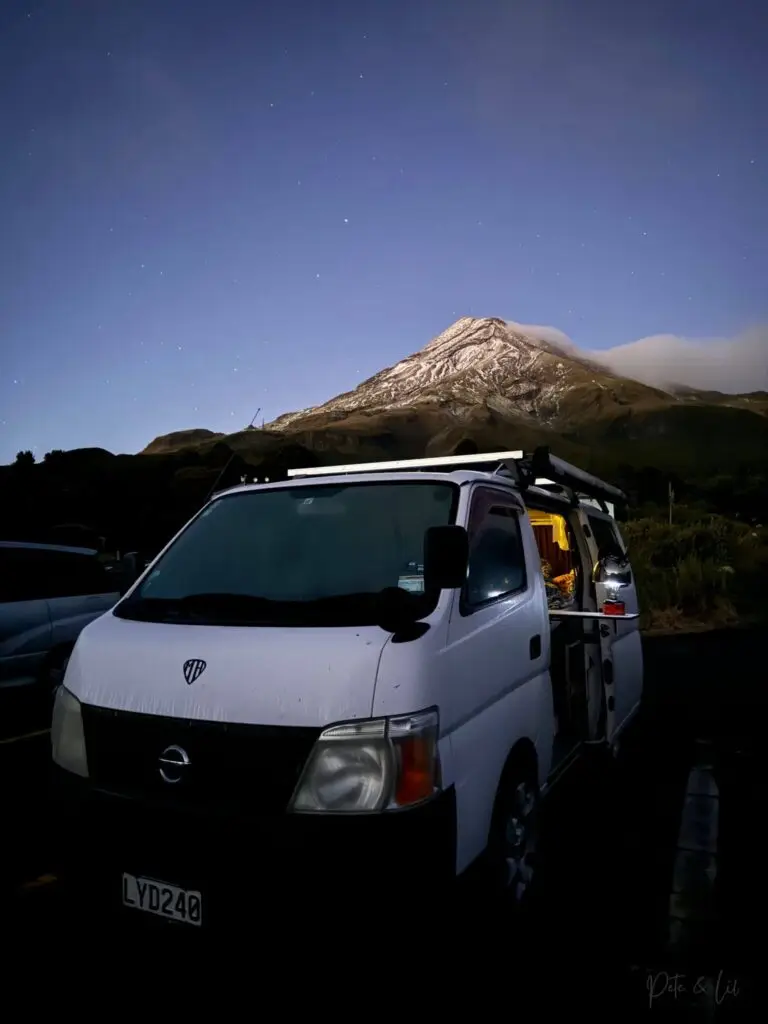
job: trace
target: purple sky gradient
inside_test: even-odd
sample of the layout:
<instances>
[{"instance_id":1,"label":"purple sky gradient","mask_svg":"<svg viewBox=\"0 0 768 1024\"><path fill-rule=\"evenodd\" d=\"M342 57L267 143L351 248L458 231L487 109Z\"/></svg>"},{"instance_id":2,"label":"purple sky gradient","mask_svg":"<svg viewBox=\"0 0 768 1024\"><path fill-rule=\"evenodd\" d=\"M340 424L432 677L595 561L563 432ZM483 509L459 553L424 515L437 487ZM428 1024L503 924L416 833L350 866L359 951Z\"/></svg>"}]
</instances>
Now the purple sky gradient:
<instances>
[{"instance_id":1,"label":"purple sky gradient","mask_svg":"<svg viewBox=\"0 0 768 1024\"><path fill-rule=\"evenodd\" d=\"M82 0L76 4L4 0L0 16L0 462L10 461L18 450L101 446L113 451L137 451L158 434L194 426L238 430L262 405L264 418L323 401L422 346L461 315L494 316L558 327L585 349L603 349L653 335L730 338L768 324L768 60L768 7L763 0L646 0L625 6L609 0L429 0L306 1Z\"/></svg>"}]
</instances>

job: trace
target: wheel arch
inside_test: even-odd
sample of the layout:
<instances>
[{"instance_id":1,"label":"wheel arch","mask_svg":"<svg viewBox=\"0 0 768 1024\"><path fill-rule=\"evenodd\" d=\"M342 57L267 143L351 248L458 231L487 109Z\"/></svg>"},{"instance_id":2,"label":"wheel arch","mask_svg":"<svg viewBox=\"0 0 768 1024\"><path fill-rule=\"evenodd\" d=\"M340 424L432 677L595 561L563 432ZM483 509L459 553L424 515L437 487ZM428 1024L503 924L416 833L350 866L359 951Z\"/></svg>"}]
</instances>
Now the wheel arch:
<instances>
[{"instance_id":1,"label":"wheel arch","mask_svg":"<svg viewBox=\"0 0 768 1024\"><path fill-rule=\"evenodd\" d=\"M523 736L516 741L509 752L500 775L494 802L494 815L501 794L508 783L520 774L534 783L537 791L539 790L538 754L534 743L529 737Z\"/></svg>"},{"instance_id":2,"label":"wheel arch","mask_svg":"<svg viewBox=\"0 0 768 1024\"><path fill-rule=\"evenodd\" d=\"M484 848L464 871L464 881L471 889L478 883L482 886L488 870L488 853L493 835L493 830L497 825L502 796L508 783L519 776L529 779L534 783L537 793L539 789L538 766L539 760L535 744L528 736L522 736L516 740L508 753L498 777L496 788L487 822L487 831Z\"/></svg>"}]
</instances>

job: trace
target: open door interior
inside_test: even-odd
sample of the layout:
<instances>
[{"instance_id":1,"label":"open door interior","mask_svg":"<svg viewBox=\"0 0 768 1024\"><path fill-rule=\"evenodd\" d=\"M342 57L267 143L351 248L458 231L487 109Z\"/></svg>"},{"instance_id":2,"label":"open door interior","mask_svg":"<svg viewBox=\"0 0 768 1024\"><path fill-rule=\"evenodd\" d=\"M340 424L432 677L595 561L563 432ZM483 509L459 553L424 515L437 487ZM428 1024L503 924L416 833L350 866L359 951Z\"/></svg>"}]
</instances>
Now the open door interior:
<instances>
[{"instance_id":1,"label":"open door interior","mask_svg":"<svg viewBox=\"0 0 768 1024\"><path fill-rule=\"evenodd\" d=\"M554 708L557 724L554 758L556 763L564 761L579 744L590 737L589 706L590 674L600 663L590 656L586 643L592 631L586 618L589 612L584 610L584 595L588 593L589 580L570 524L564 513L529 507L528 512L539 552L550 614L551 644L550 676L552 680Z\"/></svg>"}]
</instances>

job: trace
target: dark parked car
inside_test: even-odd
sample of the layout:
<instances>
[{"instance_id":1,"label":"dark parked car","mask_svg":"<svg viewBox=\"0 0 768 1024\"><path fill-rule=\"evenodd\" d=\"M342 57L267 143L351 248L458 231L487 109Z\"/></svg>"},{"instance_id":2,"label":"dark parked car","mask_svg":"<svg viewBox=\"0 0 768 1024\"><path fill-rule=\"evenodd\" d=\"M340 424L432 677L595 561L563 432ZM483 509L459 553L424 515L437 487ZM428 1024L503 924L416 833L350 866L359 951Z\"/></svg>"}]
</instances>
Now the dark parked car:
<instances>
[{"instance_id":1,"label":"dark parked car","mask_svg":"<svg viewBox=\"0 0 768 1024\"><path fill-rule=\"evenodd\" d=\"M0 541L0 689L40 684L55 687L61 679L69 655L80 632L86 625L112 607L119 599L120 581L116 572L108 572L102 564L96 551L91 549L20 542Z\"/></svg>"}]
</instances>

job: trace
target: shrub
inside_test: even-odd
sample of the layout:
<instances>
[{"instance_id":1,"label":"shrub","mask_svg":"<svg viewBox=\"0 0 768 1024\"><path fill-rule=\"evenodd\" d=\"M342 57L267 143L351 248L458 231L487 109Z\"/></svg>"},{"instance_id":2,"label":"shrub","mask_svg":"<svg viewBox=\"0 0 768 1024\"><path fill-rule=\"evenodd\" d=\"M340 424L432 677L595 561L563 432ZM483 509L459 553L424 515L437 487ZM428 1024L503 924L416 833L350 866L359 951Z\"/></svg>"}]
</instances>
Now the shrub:
<instances>
[{"instance_id":1,"label":"shrub","mask_svg":"<svg viewBox=\"0 0 768 1024\"><path fill-rule=\"evenodd\" d=\"M716 516L703 516L693 522L682 516L680 524L647 518L624 523L623 533L629 546L643 612L642 626L647 629L728 624L742 618L768 614L768 602L765 596L764 574L768 571L768 531Z\"/></svg>"}]
</instances>

